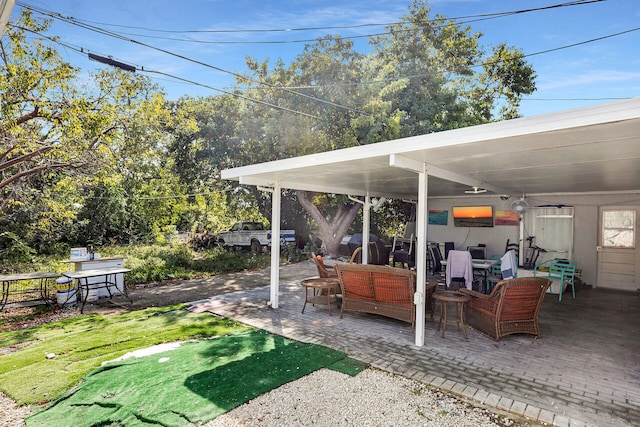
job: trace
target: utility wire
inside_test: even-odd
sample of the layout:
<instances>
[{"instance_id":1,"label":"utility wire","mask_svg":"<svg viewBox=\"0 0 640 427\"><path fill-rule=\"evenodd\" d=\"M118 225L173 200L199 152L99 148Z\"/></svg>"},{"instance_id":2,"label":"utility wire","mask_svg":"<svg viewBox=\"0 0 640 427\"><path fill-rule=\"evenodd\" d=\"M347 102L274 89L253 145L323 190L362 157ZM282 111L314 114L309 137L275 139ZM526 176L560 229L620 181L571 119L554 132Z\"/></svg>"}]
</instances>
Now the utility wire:
<instances>
[{"instance_id":1,"label":"utility wire","mask_svg":"<svg viewBox=\"0 0 640 427\"><path fill-rule=\"evenodd\" d=\"M393 81L405 78L410 79L424 77L426 74L416 74L414 75L404 76L365 82L357 82L337 83L329 85L298 86L285 88L263 83L273 89L279 89L287 91L291 91L295 94L309 97L309 95L303 94L293 91L295 89L315 89L327 87L352 86L367 84L374 84L384 82ZM640 30L640 27L636 28L600 37L554 48L528 54L523 54L520 58L539 55L590 43ZM238 97L244 97L236 93L230 92L191 80L160 71L146 70L142 67L138 67L139 71L162 75L190 84L207 88L216 91ZM583 0L579 1L564 3L540 8L509 12L501 12L500 15L522 13L529 11L571 6L583 4L602 2L607 0ZM292 112L314 118L324 120L317 116L312 115L248 97L245 97L245 99L283 110ZM109 36L129 41L146 46L146 44L132 40L127 39L117 34L112 34L109 30L87 28L93 31L102 32ZM203 62L184 57L186 59L196 63L226 72L227 71ZM181 55L151 46L147 46L175 56L182 57ZM34 10L34 11L58 18L58 14ZM252 81L245 77L233 72L228 72L242 79ZM85 52L65 44L65 46L81 53ZM492 62L485 62L481 64L472 65L472 67L476 67L489 64ZM480 16L490 16L499 14L487 14L483 15L470 15L475 17ZM60 42L49 37L43 36L59 44ZM17 3L23 7L31 8L20 2ZM318 98L311 97L313 100ZM352 109L358 112L360 110Z\"/></svg>"},{"instance_id":2,"label":"utility wire","mask_svg":"<svg viewBox=\"0 0 640 427\"><path fill-rule=\"evenodd\" d=\"M307 113L270 103L233 92L228 91L217 88L174 75L165 72L145 69L139 69L143 72L161 75L191 84L210 89L233 96L239 98L274 108L315 119L324 121L328 121L327 119Z\"/></svg>"},{"instance_id":3,"label":"utility wire","mask_svg":"<svg viewBox=\"0 0 640 427\"><path fill-rule=\"evenodd\" d=\"M263 101L230 92L201 83L163 72L150 70L145 70L144 67L136 67L139 71L157 74L198 86L245 99L275 108L318 119L325 120L321 117L283 107ZM316 89L328 87L353 86L382 83L402 79L408 79L424 77L427 74L416 74L412 75L362 82L355 82L339 83L328 85L319 85L290 87L287 89ZM575 43L554 48L522 55L520 58L539 55L582 45L626 34L640 30L640 27L631 29ZM64 43L59 40L19 27L22 29L33 33L78 52L84 54L85 50L81 48L76 48ZM627 98L609 98L595 99L585 98L583 99L552 99L558 101L587 100L604 100L629 99ZM495 62L488 61L480 64L471 65L471 67L477 67L491 64ZM528 98L524 97L523 100L541 100L543 99Z\"/></svg>"},{"instance_id":4,"label":"utility wire","mask_svg":"<svg viewBox=\"0 0 640 427\"><path fill-rule=\"evenodd\" d=\"M203 87L239 98L256 103L284 111L290 112L296 114L323 121L327 121L327 119L307 113L270 103L243 95L200 83L164 72L151 70L145 70L144 67L134 67L138 71L152 73L169 77L195 85ZM27 28L10 24L9 26L34 34L83 55L87 53L84 49L75 47L63 42L59 39L35 32Z\"/></svg>"},{"instance_id":5,"label":"utility wire","mask_svg":"<svg viewBox=\"0 0 640 427\"><path fill-rule=\"evenodd\" d=\"M316 101L364 115L371 116L367 112L335 103L293 90L298 89L360 85L364 82L324 85L289 87L276 86L265 82L256 82L243 75L233 72L163 49L159 48L131 39L127 38L120 34L84 23L71 17L64 17L58 13L43 10L18 2L21 6L53 18L62 20L67 23L123 40L128 41L163 52L170 55L232 75L242 80L265 86L271 89L281 90ZM608 0L577 0L548 6L504 12L464 16L456 18L438 18L429 22L473 17L474 18L500 17L545 10L602 2ZM633 29L626 31L590 40L543 51L524 55L520 57L533 56L580 45L631 32L638 29ZM165 75L201 86L207 86L167 74ZM402 76L394 79L418 77L425 76L424 75ZM471 65L475 67L491 64L493 62L486 62L481 64ZM249 31L289 31L287 30L245 30ZM382 25L380 24L361 24L355 27L369 25ZM343 28L341 27L316 27L320 28ZM310 28L300 28L295 30L301 31ZM372 36L384 35L388 33L380 33ZM173 30L157 30L161 31L175 31ZM225 30L210 30L214 31L227 31ZM206 30L193 30L197 31L208 31Z\"/></svg>"},{"instance_id":6,"label":"utility wire","mask_svg":"<svg viewBox=\"0 0 640 427\"><path fill-rule=\"evenodd\" d=\"M561 47L544 50L529 54L524 55L524 57L529 57L548 53L560 50L578 46L599 41L610 38L626 34L640 30L640 26L635 28L631 29L611 34L571 44L562 46Z\"/></svg>"},{"instance_id":7,"label":"utility wire","mask_svg":"<svg viewBox=\"0 0 640 427\"><path fill-rule=\"evenodd\" d=\"M64 21L88 30L142 46L148 48L164 53L171 56L231 75L239 79L258 85L266 86L271 89L281 90L291 94L303 97L311 100L317 102L353 112L361 115L370 116L367 112L302 93L291 90L285 87L279 87L266 82L253 80L241 74L198 60L161 48L133 39L128 38L108 30L86 24L78 23L72 19L60 16L53 16L58 14L49 14L49 12L32 9L48 16L56 17Z\"/></svg>"},{"instance_id":8,"label":"utility wire","mask_svg":"<svg viewBox=\"0 0 640 427\"><path fill-rule=\"evenodd\" d=\"M312 31L342 29L350 29L377 26L387 26L401 24L402 22L360 24L355 25L312 27L308 27L285 29L250 29L228 30L175 30L157 29L135 26L130 26L107 23L102 23L86 20L81 20L71 17L62 17L62 15L49 12L48 16L61 19L67 19L85 25L96 24L114 27L137 29L145 31L160 33L204 34L255 33L268 33L302 31ZM416 21L420 23L427 23L431 24L449 21L453 20L463 24L533 12L602 2L608 0L579 0L535 8L531 8L512 11L461 16L452 18L444 17L435 18L428 21ZM313 42L317 39L302 39L278 41L212 41L153 36L149 35L132 33L116 33L123 35L202 44L281 44ZM343 36L342 39L355 39L386 35L390 33L388 32L351 36ZM35 7L18 2L20 6L36 11ZM40 13L47 13L40 10L36 10Z\"/></svg>"},{"instance_id":9,"label":"utility wire","mask_svg":"<svg viewBox=\"0 0 640 427\"><path fill-rule=\"evenodd\" d=\"M149 28L137 26L131 26L91 21L83 21L90 23L125 28L138 29L151 32L168 33L238 33L289 32L350 29L369 27L389 26L390 25L400 24L402 22L356 24L352 25L332 26L308 27L277 29L246 29L224 30L173 30ZM431 23L441 21L458 20L476 18L485 18L500 17L551 9L602 2L608 0L578 0L536 8L532 8L512 11L482 14L469 15L465 15L458 17L445 17L432 19L427 22ZM19 6L24 4L18 2ZM427 21L416 21L424 23Z\"/></svg>"}]
</instances>

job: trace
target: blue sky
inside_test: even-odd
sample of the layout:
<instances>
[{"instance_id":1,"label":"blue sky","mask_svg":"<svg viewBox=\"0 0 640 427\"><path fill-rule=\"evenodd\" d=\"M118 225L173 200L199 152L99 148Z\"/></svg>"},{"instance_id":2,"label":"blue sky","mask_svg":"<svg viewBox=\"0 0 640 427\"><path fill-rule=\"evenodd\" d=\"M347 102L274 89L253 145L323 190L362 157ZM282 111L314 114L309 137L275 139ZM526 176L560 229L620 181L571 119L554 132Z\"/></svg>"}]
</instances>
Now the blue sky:
<instances>
[{"instance_id":1,"label":"blue sky","mask_svg":"<svg viewBox=\"0 0 640 427\"><path fill-rule=\"evenodd\" d=\"M146 44L231 72L246 72L245 55L260 61L268 59L272 65L281 58L286 64L304 49L304 43L294 41L314 39L327 34L339 34L345 38L383 32L383 26L368 25L395 22L407 11L410 0L347 0L341 1L307 0L112 0L108 1L66 0L19 0L11 16L16 17L23 5L57 13L84 23L119 33L140 43L117 39L55 19L50 35L59 36L66 45L102 56L110 56L125 63L178 76L221 89L228 89L233 80L232 75L141 45ZM632 30L628 33L573 47L528 57L536 72L538 91L523 101L521 113L526 116L607 102L614 99L640 96L640 18L640 0L606 0L589 4L545 10L473 22L468 18L460 19L484 35L480 41L486 48L502 42L532 54ZM432 11L453 18L550 6L567 0L530 1L496 0L432 0ZM167 77L153 77L164 88L170 100L184 95L206 96L220 93L210 89L175 81ZM104 66L71 49L60 46L59 50L68 61L86 71ZM202 33L171 33L149 30L232 30L236 32ZM356 40L358 51L367 52L366 38ZM333 28L299 31L290 29L335 27ZM285 30L291 31L250 32L245 30ZM335 28L362 25L356 28Z\"/></svg>"}]
</instances>

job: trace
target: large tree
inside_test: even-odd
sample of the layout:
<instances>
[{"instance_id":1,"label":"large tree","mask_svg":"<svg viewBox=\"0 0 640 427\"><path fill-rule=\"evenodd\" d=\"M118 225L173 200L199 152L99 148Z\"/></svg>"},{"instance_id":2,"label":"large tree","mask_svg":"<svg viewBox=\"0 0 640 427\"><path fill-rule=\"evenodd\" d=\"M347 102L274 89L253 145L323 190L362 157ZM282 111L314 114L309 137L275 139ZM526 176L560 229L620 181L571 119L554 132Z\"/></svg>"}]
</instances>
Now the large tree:
<instances>
[{"instance_id":1,"label":"large tree","mask_svg":"<svg viewBox=\"0 0 640 427\"><path fill-rule=\"evenodd\" d=\"M114 69L100 71L80 78L79 71L60 56L55 48L56 38L45 35L51 22L34 20L29 11L24 11L18 19L10 25L0 46L3 67L0 76L0 189L3 197L0 207L0 235L39 247L45 243L76 238L107 241L129 241L148 236L158 229L170 225L178 214L176 199L166 198L167 194L182 194L170 175L165 174L166 146L172 137L163 129L173 120L160 91L147 77ZM0 248L10 246L12 242L0 239Z\"/></svg>"},{"instance_id":2,"label":"large tree","mask_svg":"<svg viewBox=\"0 0 640 427\"><path fill-rule=\"evenodd\" d=\"M535 91L534 72L517 49L500 45L485 53L480 44L481 34L442 16L431 17L428 1L415 0L399 23L388 26L384 34L370 39L371 53L365 56L354 51L352 42L337 36L327 36L310 45L288 65L279 62L270 70L267 63L248 59L247 63L253 74L238 82L248 89L244 92L251 97L302 113L298 114L266 107L262 104L250 104L246 107L249 114L240 116L245 129L241 154L243 164L260 162L479 124L498 119L516 117L521 96ZM297 192L298 200L318 226L329 254L337 254L339 243L356 216L360 205L340 196L326 195L322 197L310 192Z\"/></svg>"}]
</instances>

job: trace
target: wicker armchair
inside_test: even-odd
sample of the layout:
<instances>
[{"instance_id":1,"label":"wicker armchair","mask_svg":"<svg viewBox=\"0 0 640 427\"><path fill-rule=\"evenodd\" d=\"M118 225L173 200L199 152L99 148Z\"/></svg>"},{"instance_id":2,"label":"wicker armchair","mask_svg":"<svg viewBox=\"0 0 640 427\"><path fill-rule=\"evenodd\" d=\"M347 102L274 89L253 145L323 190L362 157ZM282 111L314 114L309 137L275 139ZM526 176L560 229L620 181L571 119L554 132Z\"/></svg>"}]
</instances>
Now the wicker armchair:
<instances>
[{"instance_id":1,"label":"wicker armchair","mask_svg":"<svg viewBox=\"0 0 640 427\"><path fill-rule=\"evenodd\" d=\"M492 338L497 341L503 336L511 334L522 333L530 334L537 337L540 335L538 322L539 310L545 294L552 282L550 279L526 277L499 281L489 295L462 288L460 292L472 297L465 307L466 324L479 332Z\"/></svg>"},{"instance_id":2,"label":"wicker armchair","mask_svg":"<svg viewBox=\"0 0 640 427\"><path fill-rule=\"evenodd\" d=\"M312 253L310 258L314 261L320 278L337 278L337 274L333 266L329 266L325 265L322 256Z\"/></svg>"}]
</instances>

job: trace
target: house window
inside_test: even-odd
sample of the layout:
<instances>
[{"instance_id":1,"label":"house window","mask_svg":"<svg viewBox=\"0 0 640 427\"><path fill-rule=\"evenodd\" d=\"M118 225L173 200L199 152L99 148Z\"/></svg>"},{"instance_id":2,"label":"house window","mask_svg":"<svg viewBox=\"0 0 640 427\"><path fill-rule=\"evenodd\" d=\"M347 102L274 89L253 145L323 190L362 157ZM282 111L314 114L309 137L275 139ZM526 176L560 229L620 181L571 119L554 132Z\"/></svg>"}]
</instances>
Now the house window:
<instances>
[{"instance_id":1,"label":"house window","mask_svg":"<svg viewBox=\"0 0 640 427\"><path fill-rule=\"evenodd\" d=\"M603 246L607 247L624 248L634 248L635 236L636 210L604 210L603 215L602 228Z\"/></svg>"},{"instance_id":2,"label":"house window","mask_svg":"<svg viewBox=\"0 0 640 427\"><path fill-rule=\"evenodd\" d=\"M534 244L542 249L537 260L536 265L555 258L573 259L574 217L574 207L535 207L529 209L524 219L525 231L525 238L535 236ZM531 250L525 240L525 262L530 257Z\"/></svg>"}]
</instances>

